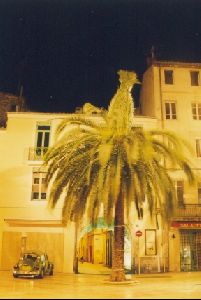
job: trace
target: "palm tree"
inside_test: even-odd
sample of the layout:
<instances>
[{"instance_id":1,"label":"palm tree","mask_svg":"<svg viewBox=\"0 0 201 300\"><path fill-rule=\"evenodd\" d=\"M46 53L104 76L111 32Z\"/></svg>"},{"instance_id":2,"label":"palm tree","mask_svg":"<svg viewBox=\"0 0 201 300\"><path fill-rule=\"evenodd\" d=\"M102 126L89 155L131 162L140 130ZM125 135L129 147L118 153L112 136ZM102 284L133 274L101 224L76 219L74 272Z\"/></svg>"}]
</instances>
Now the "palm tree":
<instances>
[{"instance_id":1,"label":"palm tree","mask_svg":"<svg viewBox=\"0 0 201 300\"><path fill-rule=\"evenodd\" d=\"M165 166L163 158L166 162L183 169L189 181L193 182L194 176L189 163L182 152L183 142L171 133L157 130L146 131L141 128L135 127L134 110L134 105L131 93L132 86L138 82L135 72L121 70L118 72L120 79L120 85L109 106L108 110L99 115L90 117L85 115L70 116L61 122L56 131L57 141L46 155L45 162L48 166L47 180L52 184L49 199L49 203L53 209L60 197L64 196L62 215L64 223L71 221L77 222L86 214L93 224L96 224L102 202L104 206L104 217L109 225L114 219L114 238L113 244L111 281L125 281L124 262L124 241L125 217L129 218L131 204L134 203L139 215L141 211L145 198L151 215L156 208L160 208L164 217L170 216L173 210L176 197L173 182Z\"/></svg>"}]
</instances>

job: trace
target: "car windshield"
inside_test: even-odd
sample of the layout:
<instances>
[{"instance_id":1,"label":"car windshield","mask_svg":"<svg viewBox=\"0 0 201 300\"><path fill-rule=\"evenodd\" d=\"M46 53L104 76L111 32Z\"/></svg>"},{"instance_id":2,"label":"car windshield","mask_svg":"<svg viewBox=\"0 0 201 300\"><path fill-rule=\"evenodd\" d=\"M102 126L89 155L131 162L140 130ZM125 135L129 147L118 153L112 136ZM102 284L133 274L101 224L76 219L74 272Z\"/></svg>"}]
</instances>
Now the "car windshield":
<instances>
[{"instance_id":1,"label":"car windshield","mask_svg":"<svg viewBox=\"0 0 201 300\"><path fill-rule=\"evenodd\" d=\"M33 254L24 254L23 259L35 261L37 259L37 255Z\"/></svg>"},{"instance_id":2,"label":"car windshield","mask_svg":"<svg viewBox=\"0 0 201 300\"><path fill-rule=\"evenodd\" d=\"M26 253L21 257L19 262L23 264L31 264L35 263L35 260L36 262L38 256L36 254L32 253L30 255L30 253L28 254Z\"/></svg>"}]
</instances>

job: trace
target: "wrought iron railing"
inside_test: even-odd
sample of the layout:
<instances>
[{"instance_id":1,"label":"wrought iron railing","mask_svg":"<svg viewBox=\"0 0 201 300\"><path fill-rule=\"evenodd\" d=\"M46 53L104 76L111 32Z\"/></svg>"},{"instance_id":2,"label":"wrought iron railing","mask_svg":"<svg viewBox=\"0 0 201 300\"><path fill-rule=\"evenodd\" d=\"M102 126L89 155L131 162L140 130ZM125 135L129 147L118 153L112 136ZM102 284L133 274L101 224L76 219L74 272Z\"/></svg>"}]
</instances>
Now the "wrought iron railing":
<instances>
[{"instance_id":1,"label":"wrought iron railing","mask_svg":"<svg viewBox=\"0 0 201 300\"><path fill-rule=\"evenodd\" d=\"M36 161L36 160L40 161L44 159L43 158L48 149L48 147L37 147L33 148L29 148L29 152L28 159L31 160Z\"/></svg>"},{"instance_id":2,"label":"wrought iron railing","mask_svg":"<svg viewBox=\"0 0 201 300\"><path fill-rule=\"evenodd\" d=\"M175 210L174 216L177 217L201 217L201 204L185 204L181 205L177 208Z\"/></svg>"}]
</instances>

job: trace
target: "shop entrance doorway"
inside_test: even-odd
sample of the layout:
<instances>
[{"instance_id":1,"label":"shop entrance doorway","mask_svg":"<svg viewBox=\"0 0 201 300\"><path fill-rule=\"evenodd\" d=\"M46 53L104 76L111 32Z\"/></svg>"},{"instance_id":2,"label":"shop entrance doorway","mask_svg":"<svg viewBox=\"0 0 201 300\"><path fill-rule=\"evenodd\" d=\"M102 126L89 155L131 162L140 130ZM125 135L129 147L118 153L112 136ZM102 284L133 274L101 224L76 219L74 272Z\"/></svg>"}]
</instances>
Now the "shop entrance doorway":
<instances>
[{"instance_id":1,"label":"shop entrance doorway","mask_svg":"<svg viewBox=\"0 0 201 300\"><path fill-rule=\"evenodd\" d=\"M180 235L181 246L180 249L180 265L181 271L201 271L201 230L181 230Z\"/></svg>"}]
</instances>

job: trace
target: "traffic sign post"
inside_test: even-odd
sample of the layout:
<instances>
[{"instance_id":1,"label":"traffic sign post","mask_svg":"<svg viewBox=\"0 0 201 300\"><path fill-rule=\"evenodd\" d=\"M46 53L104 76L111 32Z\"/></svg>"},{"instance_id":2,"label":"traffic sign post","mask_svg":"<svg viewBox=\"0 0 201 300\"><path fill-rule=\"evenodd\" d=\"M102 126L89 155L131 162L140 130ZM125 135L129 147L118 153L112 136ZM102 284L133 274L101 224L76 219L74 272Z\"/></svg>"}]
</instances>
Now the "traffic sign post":
<instances>
[{"instance_id":1,"label":"traffic sign post","mask_svg":"<svg viewBox=\"0 0 201 300\"><path fill-rule=\"evenodd\" d=\"M140 251L139 247L140 249L139 244L139 237L143 236L142 235L142 231L138 230L138 232L137 230L135 234L138 238L138 274L140 274L140 252L139 249Z\"/></svg>"},{"instance_id":2,"label":"traffic sign post","mask_svg":"<svg viewBox=\"0 0 201 300\"><path fill-rule=\"evenodd\" d=\"M136 230L136 236L138 237L142 236L142 231L138 230L137 232Z\"/></svg>"}]
</instances>

